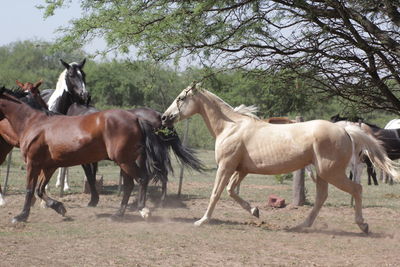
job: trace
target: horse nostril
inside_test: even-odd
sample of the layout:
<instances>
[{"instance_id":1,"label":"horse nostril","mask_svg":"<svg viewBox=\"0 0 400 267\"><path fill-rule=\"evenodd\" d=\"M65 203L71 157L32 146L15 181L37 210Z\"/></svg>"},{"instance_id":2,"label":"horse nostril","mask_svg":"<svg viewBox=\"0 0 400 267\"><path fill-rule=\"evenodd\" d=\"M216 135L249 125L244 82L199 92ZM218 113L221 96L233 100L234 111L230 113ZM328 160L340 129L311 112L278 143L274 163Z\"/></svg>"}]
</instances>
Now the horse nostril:
<instances>
[{"instance_id":1,"label":"horse nostril","mask_svg":"<svg viewBox=\"0 0 400 267\"><path fill-rule=\"evenodd\" d=\"M165 121L167 117L164 115L162 115L161 120L164 121Z\"/></svg>"}]
</instances>

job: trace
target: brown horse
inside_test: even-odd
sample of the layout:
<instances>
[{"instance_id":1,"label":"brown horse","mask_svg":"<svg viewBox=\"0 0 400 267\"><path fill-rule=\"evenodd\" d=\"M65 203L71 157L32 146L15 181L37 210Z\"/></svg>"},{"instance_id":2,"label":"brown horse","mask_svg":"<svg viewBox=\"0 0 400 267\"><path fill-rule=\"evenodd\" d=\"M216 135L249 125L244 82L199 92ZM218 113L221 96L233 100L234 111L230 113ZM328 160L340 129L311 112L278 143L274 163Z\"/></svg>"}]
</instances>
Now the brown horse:
<instances>
[{"instance_id":1,"label":"brown horse","mask_svg":"<svg viewBox=\"0 0 400 267\"><path fill-rule=\"evenodd\" d=\"M202 116L212 135L216 138L215 147L215 157L217 161L218 167L214 185L207 210L202 218L194 223L197 227L209 221L222 192L226 186L230 196L252 215L258 217L259 212L257 207L253 207L246 201L236 194L236 188L248 173L263 174L278 174L291 172L311 164L316 167L316 198L314 206L306 220L297 227L310 227L313 223L328 195L328 187L329 183L352 195L355 200L355 220L360 229L364 232L368 233L368 224L363 221L362 210L362 186L347 179L345 171L353 152L353 147L356 151L367 150L372 162L398 178L398 173L393 168L393 163L387 156L383 148L376 139L371 137L355 126L348 126L344 128L327 121L319 120L289 124L275 124L267 123L253 116L248 116L236 111L224 101L212 93L196 85L192 85L182 91L162 116L163 124L167 126L198 113Z\"/></svg>"},{"instance_id":2,"label":"brown horse","mask_svg":"<svg viewBox=\"0 0 400 267\"><path fill-rule=\"evenodd\" d=\"M30 82L22 83L20 81L16 80L16 84L24 91L26 92L30 92L37 103L45 109L48 110L48 107L46 103L43 99L40 94L39 88L40 86L43 82L43 80L40 80L34 84Z\"/></svg>"},{"instance_id":3,"label":"brown horse","mask_svg":"<svg viewBox=\"0 0 400 267\"><path fill-rule=\"evenodd\" d=\"M5 161L6 157L13 147L19 147L19 140L14 130L7 119L2 119L4 120L0 120L0 165ZM34 84L28 82L24 84L17 80L16 82L19 87L24 91L17 93L18 98L23 101L28 102L32 105L39 109L47 110L47 106L41 97L38 88L42 83L42 79ZM1 187L1 182L0 184L0 206L4 205L5 201L3 197L3 193Z\"/></svg>"},{"instance_id":4,"label":"brown horse","mask_svg":"<svg viewBox=\"0 0 400 267\"><path fill-rule=\"evenodd\" d=\"M121 110L113 110L103 111L83 116L76 116L72 117L59 115L49 116L43 112L32 108L14 97L12 91L2 87L0 91L0 119L7 118L18 137L23 158L26 162L27 176L26 196L22 212L14 218L12 222L26 221L30 212L31 202L38 179L39 172L43 172L44 178L39 181L37 195L45 201L47 205L63 215L67 212L62 203L46 196L45 187L57 167L65 167L94 162L107 159L111 160L117 163L123 171L124 181L124 193L120 208L116 215L120 216L124 214L133 186L133 178L144 177L151 175L157 176L162 174L164 163L164 155L154 154L156 144L151 141L157 138L148 124L129 112ZM145 160L145 170L138 169L136 160ZM141 215L145 217L149 214Z\"/></svg>"}]
</instances>

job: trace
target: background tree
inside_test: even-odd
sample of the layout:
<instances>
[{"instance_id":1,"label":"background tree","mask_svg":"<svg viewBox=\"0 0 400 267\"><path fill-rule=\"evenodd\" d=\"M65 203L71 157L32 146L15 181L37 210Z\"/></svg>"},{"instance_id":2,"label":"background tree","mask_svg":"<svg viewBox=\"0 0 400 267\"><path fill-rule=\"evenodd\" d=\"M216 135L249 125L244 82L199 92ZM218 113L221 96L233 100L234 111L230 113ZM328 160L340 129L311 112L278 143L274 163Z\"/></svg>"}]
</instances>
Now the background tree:
<instances>
[{"instance_id":1,"label":"background tree","mask_svg":"<svg viewBox=\"0 0 400 267\"><path fill-rule=\"evenodd\" d=\"M178 1L156 0L143 1L109 0L83 0L80 4L86 15L74 21L66 31L64 38L60 40L59 45L81 45L96 37L104 37L108 45L108 50L117 49L126 53L134 46L139 48L141 54L157 59L173 59L177 60L183 56L195 57L198 61L209 65L222 64L226 67L240 67L257 68L263 71L279 69L291 69L303 77L315 80L313 90L339 96L367 110L378 109L400 114L399 85L400 25L399 0L266 0L228 0L216 1L208 0ZM68 0L46 1L45 16L51 16L55 10L68 4Z\"/></svg>"},{"instance_id":2,"label":"background tree","mask_svg":"<svg viewBox=\"0 0 400 267\"><path fill-rule=\"evenodd\" d=\"M0 69L0 78L1 84L10 88L16 87L15 80L17 79L23 82L35 82L42 78L44 81L40 88L55 88L59 75L64 69L60 62L60 58L61 58L68 62L77 61L83 59L84 55L83 50L67 50L64 52L50 52L51 43L40 41L30 41L26 41L16 42L9 45L0 47L0 56L1 60Z\"/></svg>"}]
</instances>

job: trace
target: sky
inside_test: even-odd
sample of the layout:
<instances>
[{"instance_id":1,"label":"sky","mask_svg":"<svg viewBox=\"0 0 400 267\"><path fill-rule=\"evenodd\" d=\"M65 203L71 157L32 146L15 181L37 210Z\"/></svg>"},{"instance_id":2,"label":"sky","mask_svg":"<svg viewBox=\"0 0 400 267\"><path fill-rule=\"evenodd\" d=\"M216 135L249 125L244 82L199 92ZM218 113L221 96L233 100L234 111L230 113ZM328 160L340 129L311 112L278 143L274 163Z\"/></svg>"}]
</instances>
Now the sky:
<instances>
[{"instance_id":1,"label":"sky","mask_svg":"<svg viewBox=\"0 0 400 267\"><path fill-rule=\"evenodd\" d=\"M52 42L56 40L60 35L60 33L55 33L56 29L62 26L66 26L71 19L81 17L80 7L75 0L68 9L57 9L54 16L44 19L43 16L43 10L39 10L34 6L43 5L46 0L1 0L0 6L2 22L0 28L0 47L17 41L32 40L40 40ZM102 41L98 41L85 48L85 50L90 52L102 47Z\"/></svg>"}]
</instances>

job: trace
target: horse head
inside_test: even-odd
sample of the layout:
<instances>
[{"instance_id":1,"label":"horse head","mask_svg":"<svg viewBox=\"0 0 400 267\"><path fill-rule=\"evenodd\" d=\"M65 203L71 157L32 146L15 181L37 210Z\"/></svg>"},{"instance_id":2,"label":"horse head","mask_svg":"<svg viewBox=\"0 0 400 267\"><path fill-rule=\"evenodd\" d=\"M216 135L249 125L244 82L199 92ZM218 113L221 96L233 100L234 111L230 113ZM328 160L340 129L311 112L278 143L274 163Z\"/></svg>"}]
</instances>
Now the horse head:
<instances>
[{"instance_id":1,"label":"horse head","mask_svg":"<svg viewBox=\"0 0 400 267\"><path fill-rule=\"evenodd\" d=\"M198 112L198 107L196 103L195 99L199 91L201 91L200 84L196 83L192 83L179 94L172 103L167 109L161 117L163 126L172 126L176 122L183 120Z\"/></svg>"},{"instance_id":2,"label":"horse head","mask_svg":"<svg viewBox=\"0 0 400 267\"><path fill-rule=\"evenodd\" d=\"M43 82L43 80L40 80L34 84L30 82L22 83L16 79L16 83L24 92L28 93L27 96L28 100L30 97L32 103L36 103L34 107L40 108L38 107L48 110L48 107L46 103L43 99L40 94L39 88L40 86Z\"/></svg>"},{"instance_id":3,"label":"horse head","mask_svg":"<svg viewBox=\"0 0 400 267\"><path fill-rule=\"evenodd\" d=\"M72 97L73 101L82 104L87 104L90 99L90 95L86 88L85 72L83 70L84 64L85 66L86 59L84 59L79 63L74 62L69 64L64 61L60 59L61 62L66 69L65 77L65 81L68 91Z\"/></svg>"}]
</instances>

